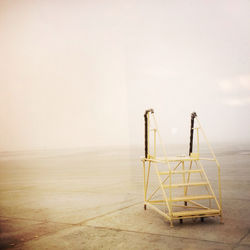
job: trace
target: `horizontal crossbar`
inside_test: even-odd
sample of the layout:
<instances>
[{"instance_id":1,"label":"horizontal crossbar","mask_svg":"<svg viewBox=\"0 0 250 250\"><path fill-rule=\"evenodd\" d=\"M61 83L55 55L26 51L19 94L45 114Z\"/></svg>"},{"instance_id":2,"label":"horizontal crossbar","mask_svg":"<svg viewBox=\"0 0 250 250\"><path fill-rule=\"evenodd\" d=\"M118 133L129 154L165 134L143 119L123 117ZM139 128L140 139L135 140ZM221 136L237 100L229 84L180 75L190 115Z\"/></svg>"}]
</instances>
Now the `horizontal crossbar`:
<instances>
[{"instance_id":1,"label":"horizontal crossbar","mask_svg":"<svg viewBox=\"0 0 250 250\"><path fill-rule=\"evenodd\" d=\"M183 183L175 184L167 185L163 185L164 188L175 188L179 187L194 186L203 186L209 184L206 182L197 182L193 183Z\"/></svg>"},{"instance_id":2,"label":"horizontal crossbar","mask_svg":"<svg viewBox=\"0 0 250 250\"><path fill-rule=\"evenodd\" d=\"M199 195L195 196L188 196L180 197L172 198L172 201L175 202L182 201L197 200L213 199L215 198L214 196L210 195L202 195L198 196Z\"/></svg>"},{"instance_id":3,"label":"horizontal crossbar","mask_svg":"<svg viewBox=\"0 0 250 250\"><path fill-rule=\"evenodd\" d=\"M195 170L179 170L171 171L171 174L176 174L191 173L199 173L203 171L199 169ZM169 175L170 173L170 171L166 171L168 172L159 172L160 175Z\"/></svg>"},{"instance_id":4,"label":"horizontal crossbar","mask_svg":"<svg viewBox=\"0 0 250 250\"><path fill-rule=\"evenodd\" d=\"M199 210L187 211L173 212L173 216L176 217L183 217L188 216L188 217L192 216L196 216L198 215L200 216L205 215L220 214L220 210L214 209L208 209L206 210Z\"/></svg>"}]
</instances>

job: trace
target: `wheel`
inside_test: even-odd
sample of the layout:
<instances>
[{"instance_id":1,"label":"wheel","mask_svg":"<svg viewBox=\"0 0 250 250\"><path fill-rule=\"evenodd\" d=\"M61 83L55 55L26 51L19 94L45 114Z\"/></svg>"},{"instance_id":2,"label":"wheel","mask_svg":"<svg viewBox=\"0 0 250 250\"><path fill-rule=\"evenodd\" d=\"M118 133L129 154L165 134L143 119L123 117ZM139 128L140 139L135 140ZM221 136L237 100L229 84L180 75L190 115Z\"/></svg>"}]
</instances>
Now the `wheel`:
<instances>
[{"instance_id":1,"label":"wheel","mask_svg":"<svg viewBox=\"0 0 250 250\"><path fill-rule=\"evenodd\" d=\"M183 222L183 219L180 219L180 224L184 223Z\"/></svg>"},{"instance_id":2,"label":"wheel","mask_svg":"<svg viewBox=\"0 0 250 250\"><path fill-rule=\"evenodd\" d=\"M204 222L204 217L202 217L200 218L201 222Z\"/></svg>"},{"instance_id":3,"label":"wheel","mask_svg":"<svg viewBox=\"0 0 250 250\"><path fill-rule=\"evenodd\" d=\"M144 210L148 209L147 208L145 203L144 206Z\"/></svg>"},{"instance_id":4,"label":"wheel","mask_svg":"<svg viewBox=\"0 0 250 250\"><path fill-rule=\"evenodd\" d=\"M187 202L185 200L184 205L187 206Z\"/></svg>"},{"instance_id":5,"label":"wheel","mask_svg":"<svg viewBox=\"0 0 250 250\"><path fill-rule=\"evenodd\" d=\"M192 221L195 222L197 221L197 218L192 218Z\"/></svg>"}]
</instances>

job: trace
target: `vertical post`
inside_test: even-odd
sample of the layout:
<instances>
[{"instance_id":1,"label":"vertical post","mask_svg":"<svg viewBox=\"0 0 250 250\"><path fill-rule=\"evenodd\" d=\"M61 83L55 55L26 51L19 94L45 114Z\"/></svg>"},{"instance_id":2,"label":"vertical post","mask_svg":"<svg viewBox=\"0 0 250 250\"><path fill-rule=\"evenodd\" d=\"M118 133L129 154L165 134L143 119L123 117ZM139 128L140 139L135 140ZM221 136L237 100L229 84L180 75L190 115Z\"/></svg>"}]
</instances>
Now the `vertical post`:
<instances>
[{"instance_id":1,"label":"vertical post","mask_svg":"<svg viewBox=\"0 0 250 250\"><path fill-rule=\"evenodd\" d=\"M199 128L197 128L197 148L198 158L199 156Z\"/></svg>"},{"instance_id":2,"label":"vertical post","mask_svg":"<svg viewBox=\"0 0 250 250\"><path fill-rule=\"evenodd\" d=\"M154 129L154 157L156 157L156 129Z\"/></svg>"},{"instance_id":3,"label":"vertical post","mask_svg":"<svg viewBox=\"0 0 250 250\"><path fill-rule=\"evenodd\" d=\"M150 110L146 110L144 114L145 128L145 158L147 159L149 155L149 151L148 153L149 149L149 113L154 113L154 110L152 109L148 109Z\"/></svg>"},{"instance_id":4,"label":"vertical post","mask_svg":"<svg viewBox=\"0 0 250 250\"><path fill-rule=\"evenodd\" d=\"M147 143L148 143L147 146L148 150L148 154L147 157L150 158L150 152L151 154L150 145L150 116L148 112L147 114L147 118L148 124L147 131L148 129L147 136L148 134Z\"/></svg>"},{"instance_id":5,"label":"vertical post","mask_svg":"<svg viewBox=\"0 0 250 250\"><path fill-rule=\"evenodd\" d=\"M189 183L190 179L191 172L188 172L187 182L185 183ZM188 186L185 187L184 196L188 195L187 194L188 188ZM190 161L189 170L193 169L192 168L192 164L193 160ZM187 206L187 201L184 201L184 205Z\"/></svg>"},{"instance_id":6,"label":"vertical post","mask_svg":"<svg viewBox=\"0 0 250 250\"><path fill-rule=\"evenodd\" d=\"M183 179L183 183L185 184L185 171L184 173L185 169L184 161L182 161L182 171L183 171L182 175ZM185 195L185 188L186 188L184 185L184 197Z\"/></svg>"},{"instance_id":7,"label":"vertical post","mask_svg":"<svg viewBox=\"0 0 250 250\"><path fill-rule=\"evenodd\" d=\"M219 193L219 197L220 209L221 213L220 218L220 222L223 223L222 212L222 200L221 185L221 177L220 170L220 166L218 162L216 162L218 169L218 179Z\"/></svg>"},{"instance_id":8,"label":"vertical post","mask_svg":"<svg viewBox=\"0 0 250 250\"><path fill-rule=\"evenodd\" d=\"M145 127L145 158L147 158L148 154L148 121L147 110L144 115Z\"/></svg>"},{"instance_id":9,"label":"vertical post","mask_svg":"<svg viewBox=\"0 0 250 250\"><path fill-rule=\"evenodd\" d=\"M172 218L172 172L170 168L169 175L169 197L170 205L170 209L169 213L171 218Z\"/></svg>"},{"instance_id":10,"label":"vertical post","mask_svg":"<svg viewBox=\"0 0 250 250\"><path fill-rule=\"evenodd\" d=\"M194 124L194 119L197 115L194 111L191 115L191 122L190 133L190 137L189 152L189 157L193 151L193 134L194 130L193 132Z\"/></svg>"},{"instance_id":11,"label":"vertical post","mask_svg":"<svg viewBox=\"0 0 250 250\"><path fill-rule=\"evenodd\" d=\"M143 160L143 168L144 182L144 205L146 202L146 181L145 168L145 160Z\"/></svg>"},{"instance_id":12,"label":"vertical post","mask_svg":"<svg viewBox=\"0 0 250 250\"><path fill-rule=\"evenodd\" d=\"M149 160L148 165L148 169L146 183L146 190L145 188L146 192L145 190L145 197L147 201L147 195L149 180L150 170L151 166L151 162Z\"/></svg>"}]
</instances>

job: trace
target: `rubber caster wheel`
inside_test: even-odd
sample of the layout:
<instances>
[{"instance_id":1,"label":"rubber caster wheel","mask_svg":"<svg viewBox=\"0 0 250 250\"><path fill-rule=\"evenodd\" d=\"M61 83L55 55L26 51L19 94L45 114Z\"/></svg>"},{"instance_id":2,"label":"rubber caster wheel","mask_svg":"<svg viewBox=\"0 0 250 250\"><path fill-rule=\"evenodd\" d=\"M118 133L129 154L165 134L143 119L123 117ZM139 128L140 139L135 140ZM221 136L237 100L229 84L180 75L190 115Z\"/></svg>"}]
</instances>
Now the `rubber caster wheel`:
<instances>
[{"instance_id":1,"label":"rubber caster wheel","mask_svg":"<svg viewBox=\"0 0 250 250\"><path fill-rule=\"evenodd\" d=\"M180 224L183 224L183 219L178 220L180 221Z\"/></svg>"},{"instance_id":2,"label":"rubber caster wheel","mask_svg":"<svg viewBox=\"0 0 250 250\"><path fill-rule=\"evenodd\" d=\"M144 206L144 210L148 209L147 208L145 203Z\"/></svg>"}]
</instances>

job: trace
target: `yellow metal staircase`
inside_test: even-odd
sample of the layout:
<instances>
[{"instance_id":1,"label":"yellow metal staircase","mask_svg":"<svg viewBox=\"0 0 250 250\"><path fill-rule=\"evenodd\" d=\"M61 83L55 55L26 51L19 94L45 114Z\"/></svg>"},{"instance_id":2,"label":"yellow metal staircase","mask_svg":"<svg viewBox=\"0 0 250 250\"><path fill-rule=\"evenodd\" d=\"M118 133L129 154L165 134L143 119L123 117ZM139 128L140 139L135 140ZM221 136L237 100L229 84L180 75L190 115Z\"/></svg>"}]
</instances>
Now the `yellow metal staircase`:
<instances>
[{"instance_id":1,"label":"yellow metal staircase","mask_svg":"<svg viewBox=\"0 0 250 250\"><path fill-rule=\"evenodd\" d=\"M148 206L162 215L169 221L171 226L173 226L173 221L178 220L182 223L185 218L200 218L202 222L205 217L215 216L219 216L222 222L221 186L220 181L220 166L201 126L196 114L192 112L191 119L191 130L189 156L169 157L167 155L160 136L154 115L154 111L152 109L146 111L144 116L145 120L145 155L142 159L144 174L144 210ZM219 199L217 199L203 166L203 161L212 161L216 164L218 172L218 187ZM200 129L205 139L212 154L212 158L204 158L200 157L199 146L199 133ZM155 170L155 175L158 180L158 186L149 196L150 176L150 170L153 166ZM156 157L156 136L158 135L163 151L165 157ZM197 152L193 153L193 130L197 132L196 138L197 136ZM198 124L198 128L194 128L195 119ZM150 133L153 132L153 138L150 138ZM153 154L150 154L150 148L153 149ZM162 199L157 199L160 195ZM151 146L150 139L153 141ZM195 181L190 180L194 177Z\"/></svg>"}]
</instances>

